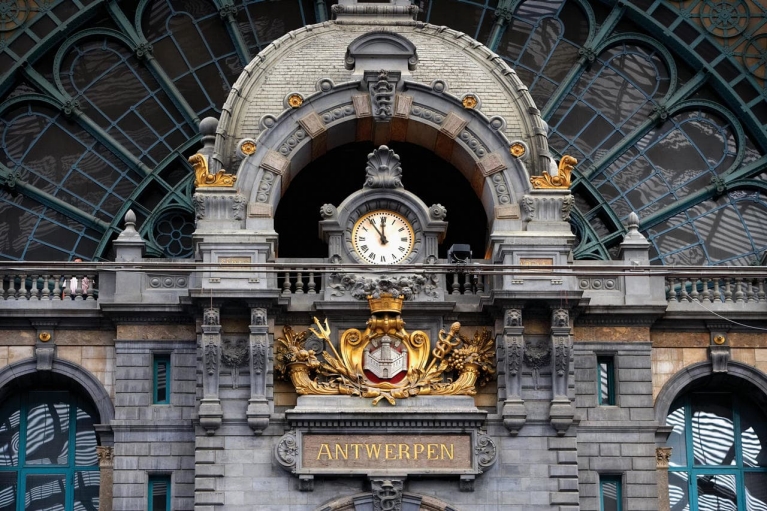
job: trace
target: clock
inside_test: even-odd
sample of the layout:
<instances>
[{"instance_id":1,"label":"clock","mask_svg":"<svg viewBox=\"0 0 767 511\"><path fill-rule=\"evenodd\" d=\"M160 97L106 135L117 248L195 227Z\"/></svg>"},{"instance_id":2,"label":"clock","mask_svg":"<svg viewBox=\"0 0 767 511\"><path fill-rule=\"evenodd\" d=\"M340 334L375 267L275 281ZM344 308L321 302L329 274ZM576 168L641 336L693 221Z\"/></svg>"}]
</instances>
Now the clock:
<instances>
[{"instance_id":1,"label":"clock","mask_svg":"<svg viewBox=\"0 0 767 511\"><path fill-rule=\"evenodd\" d=\"M410 221L400 213L386 209L377 209L363 214L357 219L352 228L351 235L351 245L356 254L362 261L373 264L396 264L405 260L413 250L416 240L415 231Z\"/></svg>"}]
</instances>

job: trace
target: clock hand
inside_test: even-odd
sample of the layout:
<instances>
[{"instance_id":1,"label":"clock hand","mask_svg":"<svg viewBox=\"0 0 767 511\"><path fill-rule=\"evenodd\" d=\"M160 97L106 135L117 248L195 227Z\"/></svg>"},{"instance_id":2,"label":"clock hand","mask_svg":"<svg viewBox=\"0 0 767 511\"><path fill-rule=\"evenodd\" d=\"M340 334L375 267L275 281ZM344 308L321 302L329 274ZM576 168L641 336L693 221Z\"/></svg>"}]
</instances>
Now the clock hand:
<instances>
[{"instance_id":1,"label":"clock hand","mask_svg":"<svg viewBox=\"0 0 767 511\"><path fill-rule=\"evenodd\" d=\"M385 231L386 219L385 217L381 217L381 241L383 245L387 244L387 240L384 233Z\"/></svg>"},{"instance_id":2,"label":"clock hand","mask_svg":"<svg viewBox=\"0 0 767 511\"><path fill-rule=\"evenodd\" d=\"M383 234L378 228L372 218L368 218L369 222L380 236L381 243L384 244L386 243L386 239Z\"/></svg>"}]
</instances>

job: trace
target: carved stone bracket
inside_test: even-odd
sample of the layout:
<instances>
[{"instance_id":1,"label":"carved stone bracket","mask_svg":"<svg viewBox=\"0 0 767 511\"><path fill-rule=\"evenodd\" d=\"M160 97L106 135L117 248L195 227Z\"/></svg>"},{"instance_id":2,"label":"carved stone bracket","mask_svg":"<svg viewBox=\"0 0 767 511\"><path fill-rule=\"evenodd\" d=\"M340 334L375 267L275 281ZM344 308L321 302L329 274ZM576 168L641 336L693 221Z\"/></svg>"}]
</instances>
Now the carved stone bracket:
<instances>
[{"instance_id":1,"label":"carved stone bracket","mask_svg":"<svg viewBox=\"0 0 767 511\"><path fill-rule=\"evenodd\" d=\"M491 437L485 434L481 434L476 436L476 441L474 449L477 458L478 472L483 473L485 469L489 468L496 462L497 456L497 448L495 443Z\"/></svg>"},{"instance_id":2,"label":"carved stone bracket","mask_svg":"<svg viewBox=\"0 0 767 511\"><path fill-rule=\"evenodd\" d=\"M270 407L266 395L266 383L268 363L268 338L267 309L254 306L251 310L251 318L249 344L250 373L251 393L246 414L249 425L255 434L260 434L269 425Z\"/></svg>"},{"instance_id":3,"label":"carved stone bracket","mask_svg":"<svg viewBox=\"0 0 767 511\"><path fill-rule=\"evenodd\" d=\"M438 284L437 276L432 274L390 276L383 276L376 278L368 278L361 275L334 273L330 275L329 288L333 289L331 296L344 296L347 292L354 298L358 300L365 300L369 296L377 298L384 293L389 293L396 296L404 296L406 300L413 300L418 298L433 299L438 299Z\"/></svg>"},{"instance_id":4,"label":"carved stone bracket","mask_svg":"<svg viewBox=\"0 0 767 511\"><path fill-rule=\"evenodd\" d=\"M731 358L731 350L729 345L711 345L709 348L709 355L712 365L712 372L728 372L728 365Z\"/></svg>"},{"instance_id":5,"label":"carved stone bracket","mask_svg":"<svg viewBox=\"0 0 767 511\"><path fill-rule=\"evenodd\" d=\"M550 420L558 435L564 435L566 431L574 421L575 410L568 397L568 383L570 368L570 361L572 353L572 344L569 321L569 312L565 309L555 309L552 313L551 325L552 363L552 384L553 396L550 411Z\"/></svg>"},{"instance_id":6,"label":"carved stone bracket","mask_svg":"<svg viewBox=\"0 0 767 511\"><path fill-rule=\"evenodd\" d=\"M294 432L288 432L280 438L274 450L275 458L280 465L285 469L295 474L299 452L298 443Z\"/></svg>"},{"instance_id":7,"label":"carved stone bracket","mask_svg":"<svg viewBox=\"0 0 767 511\"><path fill-rule=\"evenodd\" d=\"M219 397L219 386L221 355L221 336L220 313L218 308L206 308L203 317L201 346L204 369L203 374L203 397L201 401L199 412L200 424L205 430L207 435L213 435L221 425L223 414Z\"/></svg>"},{"instance_id":8,"label":"carved stone bracket","mask_svg":"<svg viewBox=\"0 0 767 511\"><path fill-rule=\"evenodd\" d=\"M657 447L656 450L656 469L668 469L672 452L672 447Z\"/></svg>"},{"instance_id":9,"label":"carved stone bracket","mask_svg":"<svg viewBox=\"0 0 767 511\"><path fill-rule=\"evenodd\" d=\"M516 435L524 424L526 420L526 412L524 402L521 397L521 368L524 357L525 347L525 342L523 337L524 327L522 323L522 309L507 309L505 313L503 343L498 345L503 351L505 363L502 368L505 372L506 396L502 412L505 427L509 430L512 435Z\"/></svg>"},{"instance_id":10,"label":"carved stone bracket","mask_svg":"<svg viewBox=\"0 0 767 511\"><path fill-rule=\"evenodd\" d=\"M363 80L366 85L369 92L372 108L372 114L376 121L382 122L386 122L390 121L394 114L394 103L397 84L400 80L402 72L396 71L381 70L376 72L369 71L365 71Z\"/></svg>"},{"instance_id":11,"label":"carved stone bracket","mask_svg":"<svg viewBox=\"0 0 767 511\"><path fill-rule=\"evenodd\" d=\"M373 511L402 511L402 501L404 481L402 479L386 478L370 478L373 501Z\"/></svg>"}]
</instances>

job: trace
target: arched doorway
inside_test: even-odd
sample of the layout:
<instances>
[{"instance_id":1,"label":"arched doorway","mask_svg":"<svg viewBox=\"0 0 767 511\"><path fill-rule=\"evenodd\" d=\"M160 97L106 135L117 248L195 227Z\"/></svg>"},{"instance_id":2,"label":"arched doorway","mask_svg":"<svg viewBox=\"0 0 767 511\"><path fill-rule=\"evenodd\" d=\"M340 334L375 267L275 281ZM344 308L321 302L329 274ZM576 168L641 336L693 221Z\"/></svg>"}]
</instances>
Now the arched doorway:
<instances>
[{"instance_id":1,"label":"arched doorway","mask_svg":"<svg viewBox=\"0 0 767 511\"><path fill-rule=\"evenodd\" d=\"M97 453L98 439L95 426L101 420L97 408L80 386L70 379L54 372L34 379L28 376L19 378L6 388L0 406L0 511L63 509L98 510L100 481L99 460Z\"/></svg>"},{"instance_id":2,"label":"arched doorway","mask_svg":"<svg viewBox=\"0 0 767 511\"><path fill-rule=\"evenodd\" d=\"M308 165L294 178L280 202L275 215L275 229L279 234L279 257L327 257L327 245L318 237L317 226L320 219L320 206L329 203L337 206L351 193L362 188L365 178L365 167L368 154L376 148L371 141L344 145L332 150ZM402 179L405 189L416 195L429 205L438 203L447 208L449 227L444 241L440 246L439 257L444 258L449 247L456 243L470 244L476 260L484 257L487 234L487 218L481 202L473 191L470 184L460 171L428 149L410 143L392 142L388 145L400 156L403 168Z\"/></svg>"},{"instance_id":3,"label":"arched doorway","mask_svg":"<svg viewBox=\"0 0 767 511\"><path fill-rule=\"evenodd\" d=\"M372 511L381 507L376 508L374 504L374 496L370 493L361 493L355 495L347 496L334 499L316 508L316 511ZM402 511L460 511L456 507L434 497L412 493L402 492L400 502Z\"/></svg>"}]
</instances>

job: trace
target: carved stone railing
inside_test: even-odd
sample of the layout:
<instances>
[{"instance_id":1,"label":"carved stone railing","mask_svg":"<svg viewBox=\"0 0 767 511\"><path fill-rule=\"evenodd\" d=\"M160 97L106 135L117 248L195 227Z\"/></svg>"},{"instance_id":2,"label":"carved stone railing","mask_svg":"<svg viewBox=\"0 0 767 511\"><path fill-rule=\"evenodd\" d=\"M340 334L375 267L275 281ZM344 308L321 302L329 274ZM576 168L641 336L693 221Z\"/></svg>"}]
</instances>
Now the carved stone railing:
<instances>
[{"instance_id":1,"label":"carved stone railing","mask_svg":"<svg viewBox=\"0 0 767 511\"><path fill-rule=\"evenodd\" d=\"M297 294L316 295L322 288L322 273L317 271L313 268L301 267L299 263L293 266L292 260L287 259L283 260L278 260L278 263L283 263L290 266L280 271L277 271L277 287L281 295L288 296Z\"/></svg>"},{"instance_id":2,"label":"carved stone railing","mask_svg":"<svg viewBox=\"0 0 767 511\"><path fill-rule=\"evenodd\" d=\"M98 280L97 273L84 271L75 273L52 273L35 272L27 273L3 272L0 291L0 300L9 301L59 301L63 300L86 301L93 301L98 299Z\"/></svg>"},{"instance_id":3,"label":"carved stone railing","mask_svg":"<svg viewBox=\"0 0 767 511\"><path fill-rule=\"evenodd\" d=\"M666 297L669 304L698 302L705 305L730 304L767 304L767 276L747 274L738 276L704 275L695 276L681 275L670 275L665 278Z\"/></svg>"}]
</instances>

